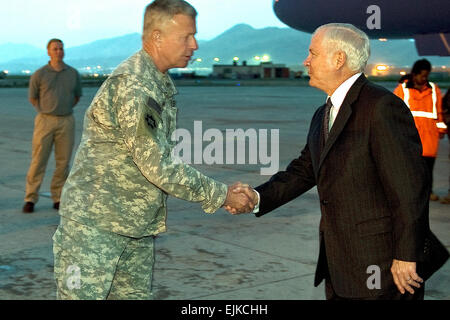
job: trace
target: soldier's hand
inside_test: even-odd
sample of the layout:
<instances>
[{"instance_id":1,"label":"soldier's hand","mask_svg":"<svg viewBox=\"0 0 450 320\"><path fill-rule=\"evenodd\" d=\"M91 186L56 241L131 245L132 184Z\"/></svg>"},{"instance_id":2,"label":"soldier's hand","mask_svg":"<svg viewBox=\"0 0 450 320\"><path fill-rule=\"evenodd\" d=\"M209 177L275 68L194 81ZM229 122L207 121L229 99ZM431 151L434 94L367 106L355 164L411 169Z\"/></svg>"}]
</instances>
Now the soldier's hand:
<instances>
[{"instance_id":1,"label":"soldier's hand","mask_svg":"<svg viewBox=\"0 0 450 320\"><path fill-rule=\"evenodd\" d=\"M258 200L256 194L253 190L248 184L244 184L240 182L237 182L228 188L227 200L225 202L223 207L229 212L234 215L236 214L252 212Z\"/></svg>"}]
</instances>

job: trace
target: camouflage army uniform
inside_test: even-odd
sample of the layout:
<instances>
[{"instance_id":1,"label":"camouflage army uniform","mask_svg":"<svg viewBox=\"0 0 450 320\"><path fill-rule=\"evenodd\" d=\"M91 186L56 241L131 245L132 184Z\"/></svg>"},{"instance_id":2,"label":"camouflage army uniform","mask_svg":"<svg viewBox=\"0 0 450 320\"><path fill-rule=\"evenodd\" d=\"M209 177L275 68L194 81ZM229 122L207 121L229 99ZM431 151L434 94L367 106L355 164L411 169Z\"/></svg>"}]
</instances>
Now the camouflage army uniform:
<instances>
[{"instance_id":1,"label":"camouflage army uniform","mask_svg":"<svg viewBox=\"0 0 450 320\"><path fill-rule=\"evenodd\" d=\"M219 209L226 198L227 186L203 175L193 168L174 159L171 153L176 143L169 139L176 127L176 109L174 97L176 90L169 76L158 71L151 58L145 51L141 50L121 64L105 82L98 91L85 115L83 135L73 166L62 192L60 210L61 222L54 236L55 276L58 287L58 297L71 299L138 298L149 298L151 274L153 263L153 237L166 230L167 194L189 201L200 202L205 212L212 213ZM133 275L120 279L121 268L125 270L123 274ZM141 249L140 253L136 253L135 247ZM114 290L119 285L123 290ZM142 271L148 276L142 278Z\"/></svg>"}]
</instances>

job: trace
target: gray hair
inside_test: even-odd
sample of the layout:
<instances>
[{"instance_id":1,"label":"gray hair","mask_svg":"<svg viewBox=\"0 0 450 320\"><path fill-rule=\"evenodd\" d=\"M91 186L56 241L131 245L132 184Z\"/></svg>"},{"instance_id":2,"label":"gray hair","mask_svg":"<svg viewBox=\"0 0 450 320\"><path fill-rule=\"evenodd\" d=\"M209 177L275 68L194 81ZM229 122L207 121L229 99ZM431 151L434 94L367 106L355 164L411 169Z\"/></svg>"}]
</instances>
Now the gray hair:
<instances>
[{"instance_id":1,"label":"gray hair","mask_svg":"<svg viewBox=\"0 0 450 320\"><path fill-rule=\"evenodd\" d=\"M197 15L197 10L187 2L182 0L155 0L150 4L146 7L144 15L143 37L144 39L153 31L158 28L161 28L167 21L171 20L174 16L178 14L182 14L187 15L195 19Z\"/></svg>"},{"instance_id":2,"label":"gray hair","mask_svg":"<svg viewBox=\"0 0 450 320\"><path fill-rule=\"evenodd\" d=\"M346 55L348 68L353 71L363 72L367 64L370 54L370 43L367 34L350 24L338 23L332 23L323 25L316 29L313 36L319 31L323 31L323 43L327 48L330 54L334 53L338 51L343 51Z\"/></svg>"}]
</instances>

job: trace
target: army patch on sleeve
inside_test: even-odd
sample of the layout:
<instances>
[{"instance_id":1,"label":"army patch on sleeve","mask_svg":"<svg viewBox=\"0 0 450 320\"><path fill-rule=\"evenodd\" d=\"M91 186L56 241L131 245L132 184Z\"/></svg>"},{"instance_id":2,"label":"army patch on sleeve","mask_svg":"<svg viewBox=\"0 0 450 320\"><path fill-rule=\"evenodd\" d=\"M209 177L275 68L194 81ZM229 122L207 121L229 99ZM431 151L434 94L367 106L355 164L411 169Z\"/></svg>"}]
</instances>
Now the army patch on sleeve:
<instances>
[{"instance_id":1,"label":"army patch on sleeve","mask_svg":"<svg viewBox=\"0 0 450 320\"><path fill-rule=\"evenodd\" d=\"M159 115L161 114L162 110L158 103L151 97L149 97L147 102L147 106L152 109L156 111Z\"/></svg>"},{"instance_id":2,"label":"army patch on sleeve","mask_svg":"<svg viewBox=\"0 0 450 320\"><path fill-rule=\"evenodd\" d=\"M145 118L148 126L153 130L157 127L157 123L155 119L152 114L147 114Z\"/></svg>"},{"instance_id":3,"label":"army patch on sleeve","mask_svg":"<svg viewBox=\"0 0 450 320\"><path fill-rule=\"evenodd\" d=\"M152 98L150 96L147 101L147 107L144 114L142 116L142 123L148 130L149 128L151 132L153 132L157 129L159 124L161 121L161 114L162 110L158 103Z\"/></svg>"}]
</instances>

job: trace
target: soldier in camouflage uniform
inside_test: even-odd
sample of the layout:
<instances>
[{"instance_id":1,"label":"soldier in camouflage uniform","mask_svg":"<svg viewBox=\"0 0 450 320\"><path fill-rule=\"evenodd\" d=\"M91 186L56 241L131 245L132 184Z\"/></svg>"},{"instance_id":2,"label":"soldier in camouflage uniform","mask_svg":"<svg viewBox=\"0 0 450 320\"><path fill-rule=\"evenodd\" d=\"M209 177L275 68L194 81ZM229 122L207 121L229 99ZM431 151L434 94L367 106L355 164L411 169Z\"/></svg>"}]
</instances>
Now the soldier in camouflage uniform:
<instances>
[{"instance_id":1,"label":"soldier in camouflage uniform","mask_svg":"<svg viewBox=\"0 0 450 320\"><path fill-rule=\"evenodd\" d=\"M193 168L171 157L175 144L170 138L176 127L175 87L167 72L170 68L185 67L198 46L194 36L196 32L195 22L196 12L187 2L179 0L156 0L146 8L144 20L143 49L124 61L102 85L85 114L82 140L76 155L73 167L63 189L60 208L61 222L54 236L54 268L58 299L150 299L152 272L154 260L154 236L166 230L167 199L168 195L195 202L200 202L205 213L213 213L224 205L251 208L247 196L230 192L226 185L205 176Z\"/></svg>"}]
</instances>

